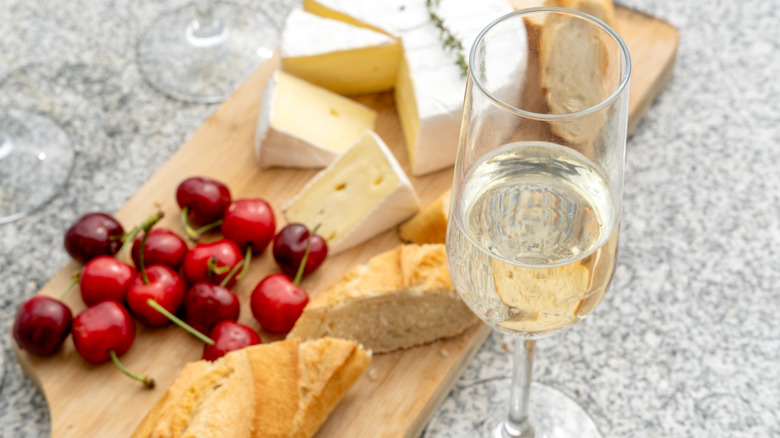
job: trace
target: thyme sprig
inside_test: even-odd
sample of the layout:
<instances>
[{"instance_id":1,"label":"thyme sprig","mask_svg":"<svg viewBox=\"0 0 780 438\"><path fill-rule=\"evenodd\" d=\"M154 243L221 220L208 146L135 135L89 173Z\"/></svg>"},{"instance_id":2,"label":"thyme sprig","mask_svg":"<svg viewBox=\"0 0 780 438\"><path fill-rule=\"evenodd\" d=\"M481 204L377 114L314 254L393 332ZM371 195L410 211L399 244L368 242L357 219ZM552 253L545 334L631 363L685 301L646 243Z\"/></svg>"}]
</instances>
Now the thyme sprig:
<instances>
[{"instance_id":1,"label":"thyme sprig","mask_svg":"<svg viewBox=\"0 0 780 438\"><path fill-rule=\"evenodd\" d=\"M455 63L460 68L462 76L466 77L468 70L468 64L466 60L465 51L463 44L449 28L444 24L444 19L435 12L442 0L426 0L426 6L431 22L436 26L440 33L440 38L442 42L443 48L454 51L457 57Z\"/></svg>"}]
</instances>

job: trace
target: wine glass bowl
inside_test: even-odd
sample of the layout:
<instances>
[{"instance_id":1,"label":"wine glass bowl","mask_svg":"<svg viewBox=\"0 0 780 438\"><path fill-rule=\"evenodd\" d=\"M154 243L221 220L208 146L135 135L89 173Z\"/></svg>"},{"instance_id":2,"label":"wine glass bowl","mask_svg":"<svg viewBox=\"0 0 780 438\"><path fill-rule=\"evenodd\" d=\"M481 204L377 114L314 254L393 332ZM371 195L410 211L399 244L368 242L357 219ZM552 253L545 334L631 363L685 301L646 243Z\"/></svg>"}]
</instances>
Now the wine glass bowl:
<instances>
[{"instance_id":1,"label":"wine glass bowl","mask_svg":"<svg viewBox=\"0 0 780 438\"><path fill-rule=\"evenodd\" d=\"M164 94L182 101L204 103L217 103L225 100L264 62L272 57L277 45L279 31L278 26L262 13L236 4L200 0L159 16L139 41L136 48L136 58L142 75L151 86Z\"/></svg>"},{"instance_id":2,"label":"wine glass bowl","mask_svg":"<svg viewBox=\"0 0 780 438\"><path fill-rule=\"evenodd\" d=\"M599 20L580 12L552 7L521 10L497 19L482 31L471 48L457 160L455 164L446 246L452 281L466 304L492 329L514 337L515 363L511 393L502 395L508 410L483 423L490 425L483 435L495 437L599 437L598 429L581 408L558 391L530 384L534 341L571 327L594 310L609 288L616 266L623 183L623 170L627 125L630 60L626 46L615 31ZM585 419L574 424L565 418Z\"/></svg>"}]
</instances>

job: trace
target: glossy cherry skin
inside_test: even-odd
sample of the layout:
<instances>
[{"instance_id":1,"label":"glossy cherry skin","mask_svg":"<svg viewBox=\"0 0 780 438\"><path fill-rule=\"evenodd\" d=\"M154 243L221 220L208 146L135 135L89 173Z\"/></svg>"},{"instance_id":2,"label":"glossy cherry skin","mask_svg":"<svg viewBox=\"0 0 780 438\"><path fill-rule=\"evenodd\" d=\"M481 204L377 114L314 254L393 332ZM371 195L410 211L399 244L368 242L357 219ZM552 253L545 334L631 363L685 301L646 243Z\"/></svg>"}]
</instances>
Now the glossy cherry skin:
<instances>
[{"instance_id":1,"label":"glossy cherry skin","mask_svg":"<svg viewBox=\"0 0 780 438\"><path fill-rule=\"evenodd\" d=\"M144 265L149 266L159 264L168 266L177 271L181 265L188 250L187 244L179 235L165 228L155 228L150 231L145 241L144 260ZM133 261L136 267L140 267L140 262L141 244L143 237L143 231L136 238L133 244L131 252Z\"/></svg>"},{"instance_id":2,"label":"glossy cherry skin","mask_svg":"<svg viewBox=\"0 0 780 438\"><path fill-rule=\"evenodd\" d=\"M64 247L70 256L83 263L100 255L114 255L121 247L124 230L121 224L114 218L106 213L98 212L92 212L82 216L66 231L64 239Z\"/></svg>"},{"instance_id":3,"label":"glossy cherry skin","mask_svg":"<svg viewBox=\"0 0 780 438\"><path fill-rule=\"evenodd\" d=\"M308 294L303 289L296 285L286 276L282 274L271 274L260 281L251 294L250 302L251 310L254 316L264 329L272 333L286 333L290 331L302 313L309 300Z\"/></svg>"},{"instance_id":4,"label":"glossy cherry skin","mask_svg":"<svg viewBox=\"0 0 780 438\"><path fill-rule=\"evenodd\" d=\"M303 273L304 276L309 274L315 270L323 263L327 256L328 251L328 247L324 238L316 234L311 234L309 230L305 225L298 223L291 223L282 228L274 238L274 242L272 251L275 260L284 274L293 279L297 273L305 253L308 239L310 242L310 250Z\"/></svg>"},{"instance_id":5,"label":"glossy cherry skin","mask_svg":"<svg viewBox=\"0 0 780 438\"><path fill-rule=\"evenodd\" d=\"M152 327L162 327L171 321L164 315L148 305L147 300L152 299L173 314L177 313L183 302L186 290L184 281L180 275L165 265L153 265L146 268L146 274L150 283L145 285L141 271L136 273L127 295L127 304L133 315L146 325Z\"/></svg>"},{"instance_id":6,"label":"glossy cherry skin","mask_svg":"<svg viewBox=\"0 0 780 438\"><path fill-rule=\"evenodd\" d=\"M89 363L98 364L110 361L110 350L114 350L117 356L121 356L129 350L135 338L136 331L135 324L126 308L116 301L104 301L79 313L76 317L73 324L73 342L78 353Z\"/></svg>"},{"instance_id":7,"label":"glossy cherry skin","mask_svg":"<svg viewBox=\"0 0 780 438\"><path fill-rule=\"evenodd\" d=\"M111 300L124 304L131 283L136 272L135 268L111 256L101 255L87 262L82 269L79 280L82 299L87 306L92 306L100 302Z\"/></svg>"},{"instance_id":8,"label":"glossy cherry skin","mask_svg":"<svg viewBox=\"0 0 780 438\"><path fill-rule=\"evenodd\" d=\"M201 281L205 281L214 284L219 284L226 278L229 273L230 269L243 262L243 254L237 245L231 241L226 239L222 239L211 243L198 243L190 250L185 257L181 270L183 276L187 283L191 285ZM217 266L221 268L227 267L222 274L210 273L208 266L209 261L213 256ZM225 287L231 288L237 281L234 275Z\"/></svg>"},{"instance_id":9,"label":"glossy cherry skin","mask_svg":"<svg viewBox=\"0 0 780 438\"><path fill-rule=\"evenodd\" d=\"M210 334L210 338L215 341L215 345L205 345L202 357L205 360L213 361L225 355L226 353L253 345L262 344L260 336L254 330L247 326L231 321L222 321L214 327Z\"/></svg>"},{"instance_id":10,"label":"glossy cherry skin","mask_svg":"<svg viewBox=\"0 0 780 438\"><path fill-rule=\"evenodd\" d=\"M223 218L222 231L224 237L234 242L244 251L251 244L253 254L260 254L273 239L276 227L273 210L267 202L258 198L252 199L242 199L234 201L226 211Z\"/></svg>"},{"instance_id":11,"label":"glossy cherry skin","mask_svg":"<svg viewBox=\"0 0 780 438\"><path fill-rule=\"evenodd\" d=\"M73 320L72 312L64 303L48 296L38 295L27 300L19 307L13 326L13 335L19 347L35 355L42 356L50 356L57 352L71 331Z\"/></svg>"},{"instance_id":12,"label":"glossy cherry skin","mask_svg":"<svg viewBox=\"0 0 780 438\"><path fill-rule=\"evenodd\" d=\"M206 282L198 282L187 291L184 302L184 321L200 332L206 334L210 332L218 323L226 320L237 321L240 313L240 304L237 295L228 288Z\"/></svg>"},{"instance_id":13,"label":"glossy cherry skin","mask_svg":"<svg viewBox=\"0 0 780 438\"><path fill-rule=\"evenodd\" d=\"M205 177L190 177L183 181L178 187L176 193L176 199L180 209L188 208L188 216L195 224L204 225L214 222L222 218L231 201L231 195L229 189L221 182Z\"/></svg>"}]
</instances>

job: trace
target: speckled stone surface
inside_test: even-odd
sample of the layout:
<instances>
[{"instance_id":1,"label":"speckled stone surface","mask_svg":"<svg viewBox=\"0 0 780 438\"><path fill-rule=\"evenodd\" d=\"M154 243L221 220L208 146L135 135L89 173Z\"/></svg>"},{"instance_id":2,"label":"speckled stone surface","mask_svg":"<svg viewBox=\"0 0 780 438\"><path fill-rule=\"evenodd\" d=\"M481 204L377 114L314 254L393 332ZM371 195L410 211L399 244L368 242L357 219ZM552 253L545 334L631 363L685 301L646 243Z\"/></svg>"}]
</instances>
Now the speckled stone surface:
<instances>
[{"instance_id":1,"label":"speckled stone surface","mask_svg":"<svg viewBox=\"0 0 780 438\"><path fill-rule=\"evenodd\" d=\"M562 335L538 342L535 379L574 397L587 408L606 437L780 437L780 161L780 25L776 4L759 0L700 2L626 0L625 4L666 20L679 29L681 40L675 73L628 140L624 213L619 267L611 292L590 318ZM0 4L0 107L25 109L51 117L68 133L76 150L74 170L63 192L44 208L21 220L0 226L0 325L7 334L17 306L34 293L68 261L60 242L64 231L80 214L91 210L116 211L216 109L215 105L187 104L166 98L144 83L134 62L134 45L140 33L159 14L184 2L180 1L119 0L91 1L3 0ZM0 400L0 437L49 437L49 418L45 400L21 371L4 334L0 342L6 356ZM481 349L441 409L442 416L478 419L479 410L488 407L482 400L457 397L461 390L483 380L509 375L511 354L502 347L505 340L494 334ZM242 3L267 12L279 23L292 3L283 0ZM450 436L469 436L453 429Z\"/></svg>"}]
</instances>

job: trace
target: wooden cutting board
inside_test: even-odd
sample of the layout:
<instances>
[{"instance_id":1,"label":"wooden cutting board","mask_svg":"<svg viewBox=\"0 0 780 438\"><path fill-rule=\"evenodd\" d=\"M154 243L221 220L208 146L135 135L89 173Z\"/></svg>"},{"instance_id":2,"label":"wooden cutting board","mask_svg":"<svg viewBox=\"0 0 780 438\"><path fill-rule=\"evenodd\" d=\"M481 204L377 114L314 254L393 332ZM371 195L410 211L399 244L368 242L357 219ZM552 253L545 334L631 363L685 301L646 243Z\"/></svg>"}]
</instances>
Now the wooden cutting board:
<instances>
[{"instance_id":1,"label":"wooden cutting board","mask_svg":"<svg viewBox=\"0 0 780 438\"><path fill-rule=\"evenodd\" d=\"M111 365L91 366L81 359L68 339L60 354L42 360L17 349L17 357L28 375L46 396L51 412L53 438L127 437L186 363L200 358L202 347L197 340L174 326L152 331L139 324L135 345L121 360L130 370L155 377L158 389L149 391L123 376ZM235 198L262 197L271 203L282 227L281 206L302 188L315 171L283 169L261 170L254 164L253 139L263 85L279 61L275 60L262 67L228 100L205 123L170 159L115 215L127 229L134 227L159 208L167 214L159 225L181 232L174 195L176 187L186 177L197 175L209 176L227 183ZM349 392L318 433L317 437L417 437L491 330L480 324L459 337L396 353L375 356L367 372ZM633 63L633 75L631 80L629 125L632 129L671 73L678 44L677 30L662 21L620 6L617 10L619 29L629 48ZM399 244L395 231L389 231L356 248L328 259L325 265L301 284L314 296L340 278L349 268ZM408 172L409 166L391 92L361 97L356 99L379 111L377 130ZM254 286L264 276L276 270L269 250L253 260L251 270L235 289L242 302L241 322L259 329L248 308L248 298ZM411 178L424 204L429 202L451 185L451 169L419 178ZM71 261L40 290L41 294L58 297L79 265ZM66 300L75 315L84 308L75 289ZM261 332L265 343L275 339Z\"/></svg>"}]
</instances>

